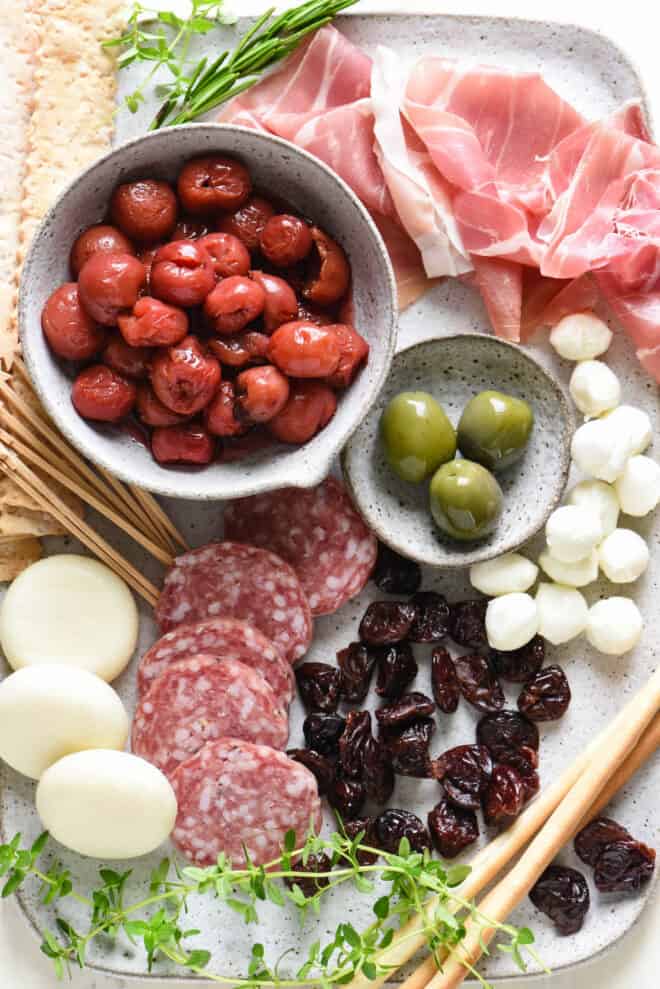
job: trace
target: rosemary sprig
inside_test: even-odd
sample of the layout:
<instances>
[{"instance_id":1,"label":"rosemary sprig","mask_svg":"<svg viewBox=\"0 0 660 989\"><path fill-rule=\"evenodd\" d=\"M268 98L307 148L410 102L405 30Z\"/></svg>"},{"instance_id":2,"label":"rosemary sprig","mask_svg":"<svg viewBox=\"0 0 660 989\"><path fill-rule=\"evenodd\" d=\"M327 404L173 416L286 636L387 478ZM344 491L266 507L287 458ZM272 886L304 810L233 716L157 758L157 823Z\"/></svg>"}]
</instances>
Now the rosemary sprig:
<instances>
[{"instance_id":1,"label":"rosemary sprig","mask_svg":"<svg viewBox=\"0 0 660 989\"><path fill-rule=\"evenodd\" d=\"M252 989L319 985L324 989L348 983L359 971L371 979L388 972L379 961L379 955L391 942L396 929L415 912L424 918L423 931L429 948L438 957L442 947L459 951L466 929L458 912L483 928L495 928L504 941L498 949L510 953L520 969L526 970L524 952L539 961L531 946L535 940L530 930L492 922L456 891L470 870L466 866L452 866L411 849L407 839L402 839L397 854L384 853L364 844L364 832L351 839L341 831L324 840L311 832L302 848L295 848L295 832L287 833L283 856L264 866L255 866L247 855L244 867L235 869L223 854L213 867L181 866L165 858L151 874L148 895L129 899L130 871L122 873L104 867L99 870L100 884L87 897L75 890L71 874L56 863L47 869L39 865L49 837L44 832L30 848L20 848L20 833L0 848L0 876L8 876L2 889L3 898L14 893L31 877L40 883L39 895L44 904L58 903L55 930L45 930L40 950L52 960L59 979L74 965L84 968L90 943L99 937L115 939L123 932L133 943L142 942L150 972L156 961L164 959L217 983ZM184 921L191 896L212 896L226 904L249 925L259 923L258 903L268 901L281 908L292 903L304 921L308 914L318 915L327 892L349 883L360 893L374 896L375 880L380 879L387 890L371 905L375 920L361 933L348 922L339 923L329 943L315 942L290 976L282 975L282 961L293 949L271 964L266 958L263 944L254 943L244 978L237 978L210 971L211 952L187 943L201 932L185 927ZM88 908L86 929L78 930L60 913L68 897ZM311 871L310 856L325 852L331 866L322 871ZM361 851L379 855L377 863L364 864L359 861ZM307 895L295 880L314 881L314 895ZM479 973L474 972L483 989L492 989ZM438 896L438 904L430 910L428 896Z\"/></svg>"},{"instance_id":2,"label":"rosemary sprig","mask_svg":"<svg viewBox=\"0 0 660 989\"><path fill-rule=\"evenodd\" d=\"M120 47L119 62L120 69L138 61L153 63L151 69L139 87L126 97L126 106L135 113L145 98L145 90L160 68L167 68L172 80L158 85L157 90L164 100L150 126L150 130L189 122L255 84L265 70L290 54L307 35L328 23L341 11L355 4L359 0L310 0L275 16L275 8L268 9L241 38L233 51L225 51L209 64L206 58L191 64L189 58L189 47L193 36L206 34L219 24L234 22L223 12L224 0L191 0L190 16L182 18L168 11L158 11L144 6L137 0L128 19L126 29L121 36L104 43L105 47Z\"/></svg>"}]
</instances>

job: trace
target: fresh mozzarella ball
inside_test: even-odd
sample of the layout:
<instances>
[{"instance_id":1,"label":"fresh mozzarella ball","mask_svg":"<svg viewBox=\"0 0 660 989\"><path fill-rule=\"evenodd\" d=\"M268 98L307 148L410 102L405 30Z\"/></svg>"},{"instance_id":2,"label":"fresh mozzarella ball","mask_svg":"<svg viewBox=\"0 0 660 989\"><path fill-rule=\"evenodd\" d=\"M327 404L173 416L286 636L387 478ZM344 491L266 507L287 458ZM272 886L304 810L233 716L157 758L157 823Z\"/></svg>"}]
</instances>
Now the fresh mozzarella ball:
<instances>
[{"instance_id":1,"label":"fresh mozzarella ball","mask_svg":"<svg viewBox=\"0 0 660 989\"><path fill-rule=\"evenodd\" d=\"M536 594L536 602L539 620L538 632L544 638L556 645L570 641L582 633L586 627L589 611L587 604L582 594L574 588L558 584L541 583Z\"/></svg>"},{"instance_id":2,"label":"fresh mozzarella ball","mask_svg":"<svg viewBox=\"0 0 660 989\"><path fill-rule=\"evenodd\" d=\"M83 668L109 681L118 676L129 662L136 645L138 630L138 614L135 602L126 584L110 569L96 560L78 555L67 554L48 557L30 566L15 579L5 596L0 613L0 643L10 665L15 669L30 665L57 663Z\"/></svg>"},{"instance_id":3,"label":"fresh mozzarella ball","mask_svg":"<svg viewBox=\"0 0 660 989\"><path fill-rule=\"evenodd\" d=\"M630 458L627 463L623 473L615 483L616 492L622 509L626 514L636 517L642 517L655 509L660 499L660 465L645 455L637 455Z\"/></svg>"},{"instance_id":4,"label":"fresh mozzarella ball","mask_svg":"<svg viewBox=\"0 0 660 989\"><path fill-rule=\"evenodd\" d=\"M649 550L645 541L635 532L631 530L620 528L611 533L602 543L599 548L599 560L602 571L609 580L615 583L629 583L638 579L648 567L649 559Z\"/></svg>"},{"instance_id":5,"label":"fresh mozzarella ball","mask_svg":"<svg viewBox=\"0 0 660 989\"><path fill-rule=\"evenodd\" d=\"M574 434L571 446L571 455L578 468L584 473L603 481L613 482L622 474L628 459L635 453L633 438L629 429L621 422L617 423L611 419L620 410L615 410L604 418L591 420L578 428Z\"/></svg>"},{"instance_id":6,"label":"fresh mozzarella ball","mask_svg":"<svg viewBox=\"0 0 660 989\"><path fill-rule=\"evenodd\" d=\"M603 481L595 480L587 480L579 483L572 488L567 497L567 503L585 509L598 516L601 526L603 537L609 535L617 526L619 515L619 503L615 489Z\"/></svg>"},{"instance_id":7,"label":"fresh mozzarella ball","mask_svg":"<svg viewBox=\"0 0 660 989\"><path fill-rule=\"evenodd\" d=\"M535 600L526 593L516 592L500 596L488 603L485 621L487 637L490 646L495 649L508 651L523 647L538 633L538 614Z\"/></svg>"},{"instance_id":8,"label":"fresh mozzarella ball","mask_svg":"<svg viewBox=\"0 0 660 989\"><path fill-rule=\"evenodd\" d=\"M604 353L610 345L613 336L606 324L593 313L586 311L565 316L552 330L549 338L551 344L560 356L568 360L577 361L593 359Z\"/></svg>"},{"instance_id":9,"label":"fresh mozzarella ball","mask_svg":"<svg viewBox=\"0 0 660 989\"><path fill-rule=\"evenodd\" d=\"M137 756L124 752L96 749L65 756L44 772L36 790L36 808L44 826L58 842L78 853L107 860L133 858L153 851L169 836L176 818L177 804L174 792L167 778L154 766Z\"/></svg>"},{"instance_id":10,"label":"fresh mozzarella ball","mask_svg":"<svg viewBox=\"0 0 660 989\"><path fill-rule=\"evenodd\" d=\"M519 553L507 553L495 559L472 565L470 569L470 580L473 587L487 596L494 597L509 593L526 591L532 586L536 579L538 572L538 567Z\"/></svg>"},{"instance_id":11,"label":"fresh mozzarella ball","mask_svg":"<svg viewBox=\"0 0 660 989\"><path fill-rule=\"evenodd\" d=\"M631 449L631 455L641 454L650 445L652 438L652 427L650 418L643 410L632 406L622 405L606 415L602 421L608 425L614 426L617 431L628 433Z\"/></svg>"},{"instance_id":12,"label":"fresh mozzarella ball","mask_svg":"<svg viewBox=\"0 0 660 989\"><path fill-rule=\"evenodd\" d=\"M65 755L91 748L123 749L128 736L129 722L127 712L115 691L102 679L82 669L58 664L45 666L28 666L13 673L0 684L0 756L16 771L37 780L47 768Z\"/></svg>"},{"instance_id":13,"label":"fresh mozzarella ball","mask_svg":"<svg viewBox=\"0 0 660 989\"><path fill-rule=\"evenodd\" d=\"M602 529L598 516L584 508L567 505L554 510L546 524L546 538L551 554L557 559L566 563L571 563L586 559L602 538Z\"/></svg>"},{"instance_id":14,"label":"fresh mozzarella ball","mask_svg":"<svg viewBox=\"0 0 660 989\"><path fill-rule=\"evenodd\" d=\"M621 655L634 647L640 639L643 625L641 613L634 602L629 598L615 596L598 601L590 608L586 631L587 640L594 648L607 655Z\"/></svg>"},{"instance_id":15,"label":"fresh mozzarella ball","mask_svg":"<svg viewBox=\"0 0 660 989\"><path fill-rule=\"evenodd\" d=\"M578 363L574 370L569 383L569 391L578 409L587 417L595 417L613 409L619 404L621 397L621 387L618 379L608 366L602 362L594 360L588 360Z\"/></svg>"},{"instance_id":16,"label":"fresh mozzarella ball","mask_svg":"<svg viewBox=\"0 0 660 989\"><path fill-rule=\"evenodd\" d=\"M571 563L562 562L556 558L546 549L539 555L539 564L545 573L555 582L572 587L583 587L595 581L598 577L599 559L597 550L593 549L590 555L583 560Z\"/></svg>"}]
</instances>

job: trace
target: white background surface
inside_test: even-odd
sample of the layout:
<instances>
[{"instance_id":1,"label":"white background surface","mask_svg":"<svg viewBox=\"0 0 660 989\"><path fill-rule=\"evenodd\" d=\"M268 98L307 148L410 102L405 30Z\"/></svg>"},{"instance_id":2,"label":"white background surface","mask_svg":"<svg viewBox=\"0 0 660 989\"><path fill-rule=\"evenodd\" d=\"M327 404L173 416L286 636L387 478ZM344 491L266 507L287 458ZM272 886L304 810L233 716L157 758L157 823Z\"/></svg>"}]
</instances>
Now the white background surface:
<instances>
[{"instance_id":1,"label":"white background surface","mask_svg":"<svg viewBox=\"0 0 660 989\"><path fill-rule=\"evenodd\" d=\"M601 31L618 42L636 62L647 89L655 120L656 134L660 123L660 5L646 0L498 0L463 0L435 0L362 0L360 10L396 11L404 7L407 11L516 16L576 22ZM660 983L660 896L656 895L655 900L648 905L635 929L604 957L571 972L531 981L498 982L498 989L579 989L657 989ZM11 901L0 903L0 989L53 989L56 982L50 963L39 953L37 941ZM76 972L71 984L74 989L140 989L147 986L167 985L169 989L179 989L184 983L173 982L161 983L122 980ZM266 4L260 0L233 0L242 15L263 10ZM565 949L570 953L570 938Z\"/></svg>"}]
</instances>

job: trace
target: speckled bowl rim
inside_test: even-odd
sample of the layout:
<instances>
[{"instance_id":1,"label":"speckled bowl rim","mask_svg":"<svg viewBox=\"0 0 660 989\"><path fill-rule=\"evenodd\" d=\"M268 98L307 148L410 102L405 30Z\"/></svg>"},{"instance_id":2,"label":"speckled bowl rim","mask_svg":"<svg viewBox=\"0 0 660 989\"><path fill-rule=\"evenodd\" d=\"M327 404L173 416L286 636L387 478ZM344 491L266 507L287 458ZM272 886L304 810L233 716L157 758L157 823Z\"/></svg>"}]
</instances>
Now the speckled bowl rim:
<instances>
[{"instance_id":1,"label":"speckled bowl rim","mask_svg":"<svg viewBox=\"0 0 660 989\"><path fill-rule=\"evenodd\" d=\"M355 452L354 445L360 437L356 431L341 452L341 464L344 480L357 507L368 525L381 541L394 550L422 564L444 570L463 569L477 563L496 558L507 552L515 550L527 542L542 529L551 513L560 502L566 488L571 465L571 441L573 433L574 419L569 402L559 380L526 350L521 345L507 341L484 332L464 332L429 338L398 351L393 360L390 370L391 376L399 359L418 351L432 351L449 341L468 344L476 340L481 344L510 353L532 366L535 372L545 379L551 392L555 395L564 426L560 436L560 456L559 483L556 490L548 501L540 519L526 526L513 529L520 534L478 545L473 549L467 549L458 560L448 559L445 564L415 552L408 543L404 545L392 538L390 530L383 525L376 513L369 511L368 500L361 496L353 480L350 462Z\"/></svg>"},{"instance_id":2,"label":"speckled bowl rim","mask_svg":"<svg viewBox=\"0 0 660 989\"><path fill-rule=\"evenodd\" d=\"M177 483L178 471L164 472L168 479L151 481L115 463L113 458L99 452L95 443L79 436L60 415L57 402L53 400L41 377L41 361L32 346L31 337L35 331L27 326L27 299L37 247L44 233L60 210L63 199L100 167L113 159L121 162L136 147L168 135L174 143L182 126L164 128L129 140L115 147L77 175L61 192L40 223L30 245L21 274L18 302L18 325L24 360L34 387L46 411L72 446L92 462L108 471L123 482L140 486L160 495L194 501L221 501L240 496L247 496L280 488L285 484L302 488L314 487L327 475L335 458L377 399L387 378L396 347L398 323L397 287L393 267L383 239L369 212L346 182L321 160L290 142L271 134L238 125L211 123L183 124L187 131L217 134L220 145L224 134L238 133L302 160L313 169L325 174L343 193L352 206L367 234L372 240L383 271L387 296L383 301L384 320L378 325L382 348L382 368L359 401L356 392L347 391L342 400L352 405L349 421L301 464L287 476L284 464L288 451L281 450L276 471L271 471L268 459L258 465L259 473L242 482L235 474L229 479L218 471L216 485L206 481L204 490L193 493L181 490ZM301 447L293 447L290 456L299 453ZM223 467L220 462L213 467Z\"/></svg>"}]
</instances>

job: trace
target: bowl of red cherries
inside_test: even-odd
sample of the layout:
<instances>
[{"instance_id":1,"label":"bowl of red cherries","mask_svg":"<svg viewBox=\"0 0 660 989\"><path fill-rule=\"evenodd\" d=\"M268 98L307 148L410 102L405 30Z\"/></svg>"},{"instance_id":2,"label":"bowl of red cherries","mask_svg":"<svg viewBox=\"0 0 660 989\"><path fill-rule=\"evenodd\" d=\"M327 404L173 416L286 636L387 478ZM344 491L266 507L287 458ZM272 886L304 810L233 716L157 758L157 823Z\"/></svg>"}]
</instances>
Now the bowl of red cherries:
<instances>
[{"instance_id":1,"label":"bowl of red cherries","mask_svg":"<svg viewBox=\"0 0 660 989\"><path fill-rule=\"evenodd\" d=\"M378 395L391 363L396 333L395 284L387 252L373 221L348 187L320 161L280 139L238 127L210 124L154 133L121 146L80 174L54 204L34 239L23 270L19 300L19 324L26 363L43 404L60 429L85 456L127 481L167 495L201 499L223 499L293 484L316 484Z\"/></svg>"}]
</instances>

